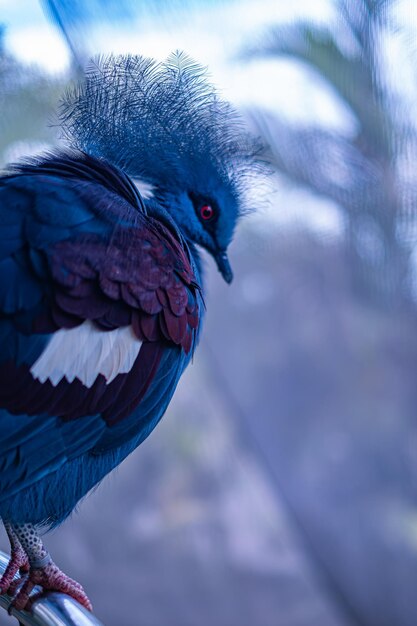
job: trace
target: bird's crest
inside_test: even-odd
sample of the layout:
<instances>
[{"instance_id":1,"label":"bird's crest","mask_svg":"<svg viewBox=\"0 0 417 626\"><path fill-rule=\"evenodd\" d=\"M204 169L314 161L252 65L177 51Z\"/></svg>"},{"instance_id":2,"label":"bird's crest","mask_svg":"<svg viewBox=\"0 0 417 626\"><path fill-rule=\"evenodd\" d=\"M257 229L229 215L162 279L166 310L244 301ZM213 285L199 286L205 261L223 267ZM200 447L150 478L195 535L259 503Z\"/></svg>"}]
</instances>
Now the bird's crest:
<instances>
[{"instance_id":1,"label":"bird's crest","mask_svg":"<svg viewBox=\"0 0 417 626\"><path fill-rule=\"evenodd\" d=\"M60 117L65 136L72 146L105 158L119 166L133 176L142 177L151 184L169 187L174 183L190 186L203 170L205 175L224 184L238 195L244 180L259 164L260 145L246 133L241 120L231 105L220 99L214 87L208 82L206 69L195 63L182 53L175 53L162 63L139 56L113 56L97 58L86 70L85 80L67 93L61 106Z\"/></svg>"}]
</instances>

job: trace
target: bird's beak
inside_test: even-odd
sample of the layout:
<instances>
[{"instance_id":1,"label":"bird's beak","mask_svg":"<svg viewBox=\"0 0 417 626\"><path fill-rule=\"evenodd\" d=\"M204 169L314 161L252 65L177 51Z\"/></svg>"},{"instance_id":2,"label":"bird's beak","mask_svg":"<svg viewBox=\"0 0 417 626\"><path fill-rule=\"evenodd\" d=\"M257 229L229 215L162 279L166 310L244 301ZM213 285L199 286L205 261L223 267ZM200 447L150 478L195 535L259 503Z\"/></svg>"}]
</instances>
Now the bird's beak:
<instances>
[{"instance_id":1,"label":"bird's beak","mask_svg":"<svg viewBox=\"0 0 417 626\"><path fill-rule=\"evenodd\" d=\"M229 284L233 281L233 274L228 258L226 251L219 251L214 257L217 264L218 269L222 275L225 281Z\"/></svg>"}]
</instances>

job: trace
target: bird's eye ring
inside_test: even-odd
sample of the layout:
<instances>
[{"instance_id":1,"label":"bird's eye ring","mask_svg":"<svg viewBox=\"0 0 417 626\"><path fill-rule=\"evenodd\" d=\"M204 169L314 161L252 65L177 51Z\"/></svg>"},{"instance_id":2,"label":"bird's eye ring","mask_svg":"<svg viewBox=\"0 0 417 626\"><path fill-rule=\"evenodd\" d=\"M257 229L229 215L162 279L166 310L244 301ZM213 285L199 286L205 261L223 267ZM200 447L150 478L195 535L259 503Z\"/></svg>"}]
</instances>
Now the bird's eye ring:
<instances>
[{"instance_id":1,"label":"bird's eye ring","mask_svg":"<svg viewBox=\"0 0 417 626\"><path fill-rule=\"evenodd\" d=\"M208 221L212 219L214 215L214 209L209 205L203 205L200 209L200 213L201 217L204 221Z\"/></svg>"}]
</instances>

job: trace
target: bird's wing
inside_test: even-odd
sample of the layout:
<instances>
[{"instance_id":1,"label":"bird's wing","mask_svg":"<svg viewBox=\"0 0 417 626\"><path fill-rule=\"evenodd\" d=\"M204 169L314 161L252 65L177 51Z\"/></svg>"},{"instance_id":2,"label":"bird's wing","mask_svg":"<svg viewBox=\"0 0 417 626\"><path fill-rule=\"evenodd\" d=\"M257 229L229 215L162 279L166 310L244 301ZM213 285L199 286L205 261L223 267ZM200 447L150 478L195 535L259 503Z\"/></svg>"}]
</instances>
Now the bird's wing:
<instances>
[{"instance_id":1,"label":"bird's wing","mask_svg":"<svg viewBox=\"0 0 417 626\"><path fill-rule=\"evenodd\" d=\"M102 437L108 438L108 430L116 427L140 404L156 375L165 349L188 353L192 349L199 318L198 290L185 245L161 223L128 206L128 202L120 197L118 202L126 205L116 221L107 218L117 197L103 187L98 195L96 182L77 184L52 176L26 172L0 181L0 425L5 435L0 442L0 490L3 497L17 484L24 486L73 457L99 446Z\"/></svg>"}]
</instances>

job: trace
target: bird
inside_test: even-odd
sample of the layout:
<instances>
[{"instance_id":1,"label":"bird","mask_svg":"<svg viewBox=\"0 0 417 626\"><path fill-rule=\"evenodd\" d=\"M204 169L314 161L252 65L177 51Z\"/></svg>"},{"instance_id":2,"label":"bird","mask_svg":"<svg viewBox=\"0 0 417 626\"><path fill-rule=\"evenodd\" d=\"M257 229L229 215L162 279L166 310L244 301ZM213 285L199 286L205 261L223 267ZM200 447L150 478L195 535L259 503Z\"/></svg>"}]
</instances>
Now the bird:
<instances>
[{"instance_id":1,"label":"bird","mask_svg":"<svg viewBox=\"0 0 417 626\"><path fill-rule=\"evenodd\" d=\"M261 166L260 147L232 106L221 98L207 77L207 70L179 51L162 62L136 55L98 57L89 64L82 80L65 93L58 114L64 147L8 166L0 179L0 512L11 545L10 561L0 581L0 593L11 593L16 610L30 606L33 587L67 593L91 611L91 604L82 586L58 568L40 537L69 517L80 500L147 438L165 413L182 373L191 361L200 337L205 311L202 248L213 257L224 280L230 284L233 275L227 252L240 217L247 212L247 193L253 173ZM12 580L20 572L19 585Z\"/></svg>"}]
</instances>

